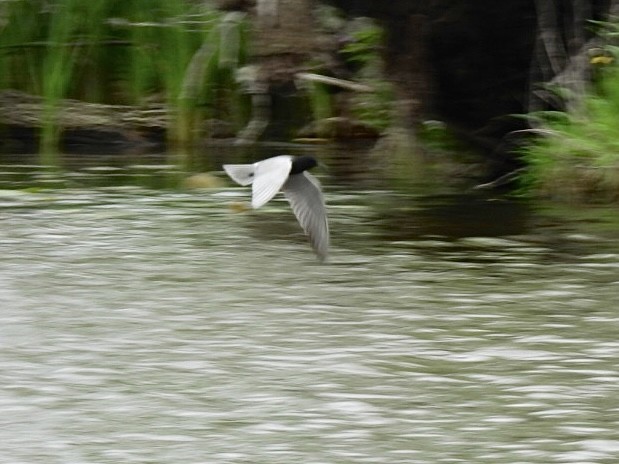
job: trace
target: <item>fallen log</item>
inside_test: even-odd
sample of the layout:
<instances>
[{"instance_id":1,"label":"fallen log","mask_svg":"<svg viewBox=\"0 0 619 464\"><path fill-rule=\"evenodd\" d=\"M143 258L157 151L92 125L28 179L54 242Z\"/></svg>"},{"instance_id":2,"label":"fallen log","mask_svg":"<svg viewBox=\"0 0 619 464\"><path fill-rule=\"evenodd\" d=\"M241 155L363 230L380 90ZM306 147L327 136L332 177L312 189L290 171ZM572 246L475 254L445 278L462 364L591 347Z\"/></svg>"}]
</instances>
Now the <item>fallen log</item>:
<instances>
[{"instance_id":1,"label":"fallen log","mask_svg":"<svg viewBox=\"0 0 619 464\"><path fill-rule=\"evenodd\" d=\"M71 99L64 99L59 102L55 109L54 120L61 132L61 149L72 152L77 151L111 151L115 152L138 148L158 146L164 143L166 130L169 122L168 109L161 103L151 103L143 106L115 105L85 102ZM5 151L14 151L31 150L37 142L29 139L37 137L40 130L45 124L45 103L44 98L13 90L5 90L0 93L0 137Z\"/></svg>"}]
</instances>

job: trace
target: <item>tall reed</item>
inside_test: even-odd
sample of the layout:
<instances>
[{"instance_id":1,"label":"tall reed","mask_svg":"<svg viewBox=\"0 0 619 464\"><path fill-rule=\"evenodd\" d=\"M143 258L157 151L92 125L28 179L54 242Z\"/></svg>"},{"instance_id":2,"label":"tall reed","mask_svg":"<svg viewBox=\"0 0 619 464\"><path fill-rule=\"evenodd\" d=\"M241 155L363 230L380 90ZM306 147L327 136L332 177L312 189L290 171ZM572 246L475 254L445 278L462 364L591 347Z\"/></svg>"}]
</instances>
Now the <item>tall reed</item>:
<instances>
[{"instance_id":1,"label":"tall reed","mask_svg":"<svg viewBox=\"0 0 619 464\"><path fill-rule=\"evenodd\" d=\"M58 146L65 117L61 109L63 100L68 97L90 102L138 105L154 100L165 103L169 111L168 141L175 146L190 146L199 134L197 123L199 119L214 114L226 105L233 107L237 98L233 71L244 62L244 29L242 18L231 16L222 22L222 14L192 0L88 0L13 0L0 5L0 11L4 24L0 31L0 89L12 88L43 97L40 147L43 154L53 153ZM54 156L48 156L45 162L54 163Z\"/></svg>"},{"instance_id":2,"label":"tall reed","mask_svg":"<svg viewBox=\"0 0 619 464\"><path fill-rule=\"evenodd\" d=\"M160 66L163 74L166 98L168 109L171 114L171 125L168 129L168 140L172 145L187 148L192 138L192 109L194 102L188 98L184 98L181 92L187 71L194 54L201 44L201 37L204 24L200 21L197 25L197 31L192 28L188 27L187 18L183 16L186 12L179 2L168 2L165 10L166 26L162 31L161 54Z\"/></svg>"},{"instance_id":3,"label":"tall reed","mask_svg":"<svg viewBox=\"0 0 619 464\"><path fill-rule=\"evenodd\" d=\"M13 88L35 94L39 94L41 90L39 67L45 46L45 33L41 28L39 7L32 2L20 1L3 4L2 17L3 25L0 31L0 64L2 71L0 75L0 88Z\"/></svg>"},{"instance_id":4,"label":"tall reed","mask_svg":"<svg viewBox=\"0 0 619 464\"><path fill-rule=\"evenodd\" d=\"M124 75L120 76L121 86L130 104L142 104L145 98L155 92L158 88L159 76L156 63L158 52L157 38L161 28L158 12L152 8L152 0L135 0L129 3L134 7L125 14L129 22L125 24L126 36L130 43L121 59L125 59L126 67ZM119 68L122 63L118 63Z\"/></svg>"},{"instance_id":5,"label":"tall reed","mask_svg":"<svg viewBox=\"0 0 619 464\"><path fill-rule=\"evenodd\" d=\"M212 117L221 116L219 109L220 103L224 99L226 105L234 112L234 95L229 95L238 89L233 75L244 59L244 38L243 15L236 13L230 13L220 21L212 21L206 26L202 44L192 57L185 71L177 99L178 119L185 138L182 140L186 142L193 140L191 134L200 134L197 123L202 117L208 116Z\"/></svg>"},{"instance_id":6,"label":"tall reed","mask_svg":"<svg viewBox=\"0 0 619 464\"><path fill-rule=\"evenodd\" d=\"M57 151L60 133L60 127L58 123L58 105L67 92L69 83L73 73L78 51L70 42L73 33L76 25L80 0L64 0L53 5L54 11L51 12L47 42L46 52L43 58L42 69L42 95L44 99L40 146L44 164L56 164L57 161L55 155Z\"/></svg>"}]
</instances>

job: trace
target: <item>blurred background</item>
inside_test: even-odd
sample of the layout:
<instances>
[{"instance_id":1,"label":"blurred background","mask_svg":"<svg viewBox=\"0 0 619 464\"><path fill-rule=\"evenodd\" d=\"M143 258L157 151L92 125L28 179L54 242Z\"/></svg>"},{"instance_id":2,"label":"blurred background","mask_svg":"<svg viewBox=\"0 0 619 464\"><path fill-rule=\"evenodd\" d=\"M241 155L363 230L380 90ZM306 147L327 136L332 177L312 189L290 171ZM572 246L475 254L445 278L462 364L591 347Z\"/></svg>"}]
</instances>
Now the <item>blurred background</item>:
<instances>
[{"instance_id":1,"label":"blurred background","mask_svg":"<svg viewBox=\"0 0 619 464\"><path fill-rule=\"evenodd\" d=\"M13 463L433 463L616 463L619 452L618 296L619 292L619 76L616 66L619 2L608 0L415 1L220 0L0 0L0 405L0 462ZM221 170L224 163L249 163L280 154L315 156L329 214L332 247L326 264L318 263L282 195L257 211L251 210L249 189L234 185Z\"/></svg>"}]
</instances>

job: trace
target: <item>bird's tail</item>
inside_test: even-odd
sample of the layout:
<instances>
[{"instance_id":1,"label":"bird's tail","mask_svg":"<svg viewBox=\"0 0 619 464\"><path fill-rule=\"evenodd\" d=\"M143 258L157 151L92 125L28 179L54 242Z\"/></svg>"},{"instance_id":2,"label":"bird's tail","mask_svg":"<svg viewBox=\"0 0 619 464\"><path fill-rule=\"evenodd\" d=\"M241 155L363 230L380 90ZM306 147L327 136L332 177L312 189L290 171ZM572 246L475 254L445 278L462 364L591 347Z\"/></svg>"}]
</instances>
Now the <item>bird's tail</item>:
<instances>
[{"instance_id":1,"label":"bird's tail","mask_svg":"<svg viewBox=\"0 0 619 464\"><path fill-rule=\"evenodd\" d=\"M223 166L225 171L233 180L239 184L244 186L248 185L252 183L254 179L254 164L228 164Z\"/></svg>"}]
</instances>

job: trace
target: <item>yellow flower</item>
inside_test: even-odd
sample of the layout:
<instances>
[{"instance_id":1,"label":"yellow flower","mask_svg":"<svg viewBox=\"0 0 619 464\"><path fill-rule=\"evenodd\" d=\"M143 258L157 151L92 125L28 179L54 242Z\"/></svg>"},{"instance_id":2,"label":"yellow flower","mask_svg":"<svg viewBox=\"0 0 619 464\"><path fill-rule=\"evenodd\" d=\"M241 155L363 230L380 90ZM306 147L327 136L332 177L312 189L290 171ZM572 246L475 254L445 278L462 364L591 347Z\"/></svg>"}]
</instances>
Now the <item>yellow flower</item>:
<instances>
[{"instance_id":1,"label":"yellow flower","mask_svg":"<svg viewBox=\"0 0 619 464\"><path fill-rule=\"evenodd\" d=\"M611 64L614 60L613 56L597 55L599 56L595 56L590 59L590 63L596 65L594 64L599 64L604 65Z\"/></svg>"}]
</instances>

